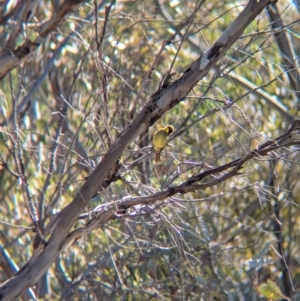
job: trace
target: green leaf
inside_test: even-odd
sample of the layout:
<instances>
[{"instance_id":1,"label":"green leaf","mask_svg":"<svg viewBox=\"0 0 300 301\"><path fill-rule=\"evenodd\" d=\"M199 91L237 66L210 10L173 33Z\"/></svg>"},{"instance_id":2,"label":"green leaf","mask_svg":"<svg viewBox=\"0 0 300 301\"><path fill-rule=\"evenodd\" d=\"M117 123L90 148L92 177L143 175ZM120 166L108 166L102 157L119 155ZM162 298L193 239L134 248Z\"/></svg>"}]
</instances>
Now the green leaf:
<instances>
[{"instance_id":1,"label":"green leaf","mask_svg":"<svg viewBox=\"0 0 300 301\"><path fill-rule=\"evenodd\" d=\"M289 298L283 295L280 289L276 284L276 283L269 279L268 278L267 283L265 283L261 284L258 288L259 293L268 299L270 300L274 300L274 301L283 299L290 300Z\"/></svg>"}]
</instances>

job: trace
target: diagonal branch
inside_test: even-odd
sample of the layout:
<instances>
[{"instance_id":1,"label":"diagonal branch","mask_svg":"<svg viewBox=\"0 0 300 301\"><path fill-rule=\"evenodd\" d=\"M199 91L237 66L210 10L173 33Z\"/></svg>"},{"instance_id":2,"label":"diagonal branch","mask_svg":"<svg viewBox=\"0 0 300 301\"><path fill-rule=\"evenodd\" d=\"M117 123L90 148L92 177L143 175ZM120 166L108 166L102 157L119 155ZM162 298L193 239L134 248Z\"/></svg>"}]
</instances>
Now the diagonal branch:
<instances>
[{"instance_id":1,"label":"diagonal branch","mask_svg":"<svg viewBox=\"0 0 300 301\"><path fill-rule=\"evenodd\" d=\"M158 201L162 201L179 193L183 194L197 190L202 190L219 184L239 174L245 163L255 157L264 156L275 150L288 146L300 144L300 137L298 133L300 130L300 121L298 118L292 125L287 132L274 139L261 144L254 150L244 156L215 168L210 166L210 169L195 175L191 177L186 181L180 185L173 186L151 195L142 197L136 197L130 198L126 197L120 200L101 205L97 207L91 212L80 215L78 219L92 218L84 227L80 227L69 234L65 242L66 245L76 239L91 232L95 229L101 227L111 220L119 218L128 215L129 209L139 205L139 209L133 210L136 211L143 210L143 205L150 205ZM206 182L202 182L207 178L209 178Z\"/></svg>"},{"instance_id":2,"label":"diagonal branch","mask_svg":"<svg viewBox=\"0 0 300 301\"><path fill-rule=\"evenodd\" d=\"M85 0L78 0L74 1L70 0L65 0L55 12L52 17L38 28L34 32L39 34L36 38L32 39L26 39L24 43L18 47L14 49L11 47L15 45L5 45L8 47L3 47L0 56L0 80L11 70L20 65L20 64L26 57L37 49L43 42L48 35L54 31L57 27L64 19L64 17L78 7L77 6L87 1ZM16 38L15 40L13 44L16 44ZM24 4L28 1L24 1ZM27 22L24 19L23 22ZM9 43L12 44L12 42Z\"/></svg>"},{"instance_id":3,"label":"diagonal branch","mask_svg":"<svg viewBox=\"0 0 300 301\"><path fill-rule=\"evenodd\" d=\"M71 228L92 197L101 187L109 172L119 159L129 143L144 131L157 120L167 111L184 99L191 90L216 64L239 37L245 29L257 16L266 6L273 2L269 0L250 0L248 4L241 13L225 31L215 44L187 69L181 78L170 84L166 85L151 96L148 102L141 111L123 131L118 137L102 160L89 177L71 203L60 212L56 225L50 238L47 244L40 243L33 257L15 276L8 280L0 286L0 299L5 300L10 300L16 297L25 289L33 285L43 274L55 260L64 247ZM166 191L164 197L170 196L174 188L170 187L171 191ZM241 162L237 162L233 167L242 165ZM185 191L183 186L178 193ZM267 150L261 149L262 153ZM192 189L192 182L189 187Z\"/></svg>"}]
</instances>

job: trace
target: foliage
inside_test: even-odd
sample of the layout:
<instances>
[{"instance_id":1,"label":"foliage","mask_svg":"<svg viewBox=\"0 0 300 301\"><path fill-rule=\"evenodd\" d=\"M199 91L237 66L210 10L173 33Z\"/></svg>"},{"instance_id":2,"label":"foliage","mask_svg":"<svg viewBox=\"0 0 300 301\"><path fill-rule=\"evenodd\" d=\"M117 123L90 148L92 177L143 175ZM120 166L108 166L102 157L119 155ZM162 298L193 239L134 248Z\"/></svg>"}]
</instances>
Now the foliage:
<instances>
[{"instance_id":1,"label":"foliage","mask_svg":"<svg viewBox=\"0 0 300 301\"><path fill-rule=\"evenodd\" d=\"M67 244L45 275L33 288L35 295L50 300L251 300L259 295L257 288L272 283L284 298L296 300L300 276L298 260L299 246L299 135L297 131L288 131L294 118L298 116L299 90L293 81L299 70L295 53L299 52L299 38L295 33L299 30L299 14L291 2L278 1L261 12L217 63L184 99L164 113L158 121L154 118L151 126L131 141L101 185L98 194L86 202L86 213L79 216L66 238ZM79 5L70 10L48 36L40 34L67 1L44 1L32 9L16 35L12 27L22 2L8 1L0 17L1 58L29 43L29 54L23 57L16 67L0 74L0 184L1 194L0 209L1 249L7 256L0 260L3 270L0 274L2 283L14 273L12 264L20 268L35 254L37 238L50 239L51 233L43 231L58 214L70 204L80 189L126 128L143 109L151 97L181 77L191 64L208 50L245 8L245 3L238 1L110 1L95 1L90 2L78 1ZM163 153L163 165L153 165L152 135L155 129L171 123L176 129ZM210 171L247 155L263 146L269 147L268 152L251 155L235 173L227 177L231 169ZM201 173L208 173L187 189L173 195L171 189L185 184ZM280 43L277 33L288 36L289 44L285 45L295 55L291 60ZM273 29L271 16L277 12L285 27ZM113 209L114 214L102 222L96 219ZM287 132L289 141L282 144L278 137ZM134 206L119 207L121 201L136 202ZM157 194L165 192L163 196L152 201ZM290 66L283 60L289 57Z\"/></svg>"}]
</instances>

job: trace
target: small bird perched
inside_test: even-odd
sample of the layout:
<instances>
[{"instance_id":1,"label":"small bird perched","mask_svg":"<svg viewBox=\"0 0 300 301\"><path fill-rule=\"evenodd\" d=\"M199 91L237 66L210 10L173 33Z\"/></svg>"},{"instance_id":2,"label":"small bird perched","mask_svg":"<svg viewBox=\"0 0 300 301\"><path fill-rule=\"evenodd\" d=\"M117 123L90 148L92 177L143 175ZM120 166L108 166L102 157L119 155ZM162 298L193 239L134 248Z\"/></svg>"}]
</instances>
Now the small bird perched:
<instances>
[{"instance_id":1,"label":"small bird perched","mask_svg":"<svg viewBox=\"0 0 300 301\"><path fill-rule=\"evenodd\" d=\"M160 155L163 149L166 145L168 140L168 136L173 132L174 132L174 127L171 125L167 125L167 126L156 131L155 132L153 136L152 143L154 147L156 153L153 162L155 164L161 164L162 162L161 157Z\"/></svg>"}]
</instances>

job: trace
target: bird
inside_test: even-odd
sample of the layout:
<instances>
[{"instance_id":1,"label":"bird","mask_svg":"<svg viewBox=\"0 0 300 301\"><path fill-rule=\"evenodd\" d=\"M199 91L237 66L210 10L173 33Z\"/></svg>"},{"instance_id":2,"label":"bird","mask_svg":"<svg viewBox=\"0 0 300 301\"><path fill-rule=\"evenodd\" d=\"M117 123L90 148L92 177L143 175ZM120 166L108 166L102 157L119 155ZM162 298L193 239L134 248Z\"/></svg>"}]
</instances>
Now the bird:
<instances>
[{"instance_id":1,"label":"bird","mask_svg":"<svg viewBox=\"0 0 300 301\"><path fill-rule=\"evenodd\" d=\"M162 162L161 157L160 155L162 151L167 144L169 135L174 132L174 128L172 125L168 125L163 128L161 128L154 132L152 142L155 152L155 156L153 162L153 164L161 164Z\"/></svg>"}]
</instances>

